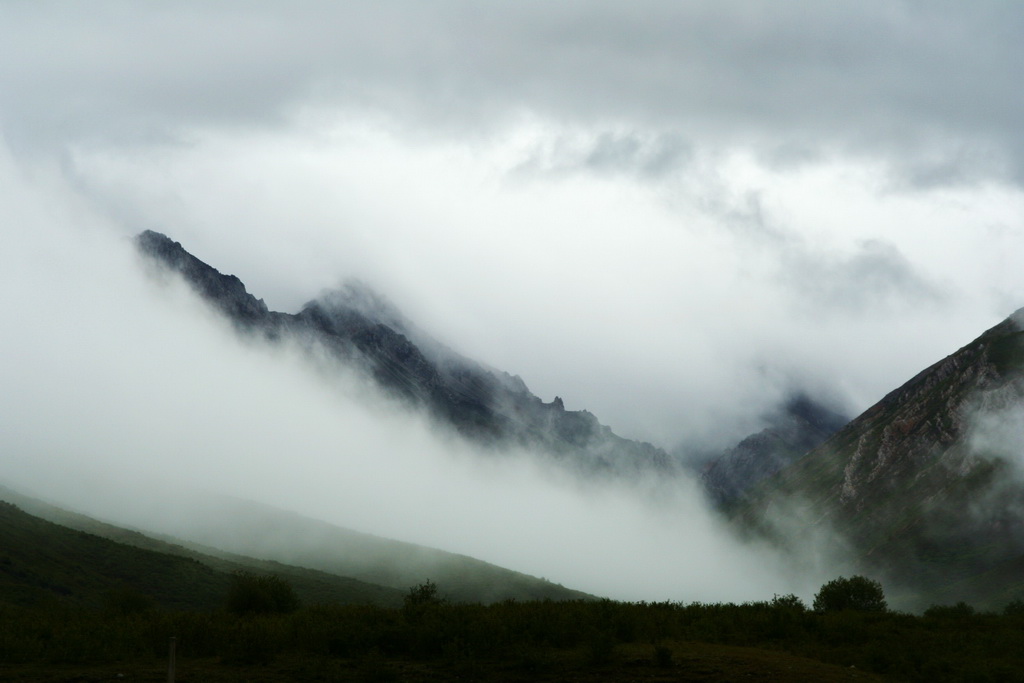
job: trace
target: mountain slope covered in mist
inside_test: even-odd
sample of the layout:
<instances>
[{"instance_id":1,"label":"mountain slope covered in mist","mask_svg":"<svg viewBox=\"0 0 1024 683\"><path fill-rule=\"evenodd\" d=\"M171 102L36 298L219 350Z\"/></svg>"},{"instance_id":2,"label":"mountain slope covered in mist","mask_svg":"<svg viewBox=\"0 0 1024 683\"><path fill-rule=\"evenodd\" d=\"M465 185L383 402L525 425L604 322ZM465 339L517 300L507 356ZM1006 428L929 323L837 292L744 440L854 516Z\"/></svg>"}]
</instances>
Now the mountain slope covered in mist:
<instances>
[{"instance_id":1,"label":"mountain slope covered in mist","mask_svg":"<svg viewBox=\"0 0 1024 683\"><path fill-rule=\"evenodd\" d=\"M884 576L917 605L962 599L997 605L1024 594L1024 485L1021 478L1024 426L1024 308L966 346L928 368L872 406L819 447L759 487L733 510L734 517L746 528L759 530L796 547L802 538L822 530L818 537L834 537L836 548L852 554L865 569Z\"/></svg>"},{"instance_id":2,"label":"mountain slope covered in mist","mask_svg":"<svg viewBox=\"0 0 1024 683\"><path fill-rule=\"evenodd\" d=\"M362 533L255 502L225 497L208 496L191 498L188 506L203 523L191 529L187 545L194 547L218 548L220 552L235 553L310 568L402 590L428 579L436 583L441 594L455 601L489 603L512 599L586 599L594 597L541 579L466 556L419 545Z\"/></svg>"},{"instance_id":3,"label":"mountain slope covered in mist","mask_svg":"<svg viewBox=\"0 0 1024 683\"><path fill-rule=\"evenodd\" d=\"M23 578L19 589L9 585L2 593L8 599L33 596L39 598L49 593L89 604L97 603L106 592L129 588L152 599L154 603L168 607L220 607L226 594L229 573L239 571L276 575L290 582L305 603L322 603L396 605L401 603L403 591L348 577L220 551L213 548L196 549L175 538L163 538L99 521L0 486L0 505L6 505L8 513L0 546L6 550L8 574ZM69 579L54 567L65 567L70 577L78 568L87 581L72 580L77 589L64 585ZM13 532L19 528L30 533Z\"/></svg>"},{"instance_id":4,"label":"mountain slope covered in mist","mask_svg":"<svg viewBox=\"0 0 1024 683\"><path fill-rule=\"evenodd\" d=\"M463 435L484 444L524 446L545 453L579 471L590 473L636 474L645 472L663 475L677 470L676 463L661 448L617 436L587 411L566 411L560 397L547 404L530 392L520 378L487 368L454 352L416 328L385 299L363 285L353 283L309 302L296 314L270 311L263 301L248 293L243 283L234 275L225 275L187 252L182 245L159 233L146 231L136 237L137 246L151 261L179 274L208 302L230 319L240 331L258 334L272 340L287 338L326 352L333 358L366 372L386 391L422 408Z\"/></svg>"},{"instance_id":5,"label":"mountain slope covered in mist","mask_svg":"<svg viewBox=\"0 0 1024 683\"><path fill-rule=\"evenodd\" d=\"M195 560L138 548L67 528L28 514L11 503L0 500L0 603L40 604L52 601L60 601L97 606L103 603L104 597L116 591L131 591L158 605L180 608L210 607L219 605L228 592L229 576Z\"/></svg>"},{"instance_id":6,"label":"mountain slope covered in mist","mask_svg":"<svg viewBox=\"0 0 1024 683\"><path fill-rule=\"evenodd\" d=\"M823 442L848 422L849 418L802 393L791 397L776 414L771 415L765 428L745 438L736 445L711 459L700 470L700 479L706 492L716 505L726 505L743 496L745 492L763 480L781 470Z\"/></svg>"},{"instance_id":7,"label":"mountain slope covered in mist","mask_svg":"<svg viewBox=\"0 0 1024 683\"><path fill-rule=\"evenodd\" d=\"M488 603L511 599L578 599L592 596L468 557L355 532L260 505L229 499L193 499L204 522L196 537L189 540L115 526L48 504L0 485L0 600L31 603L54 598L92 605L100 604L108 593L130 589L165 607L212 608L223 604L231 572L240 571L277 575L291 583L303 602L396 606L410 587L432 579L443 595L455 601Z\"/></svg>"}]
</instances>

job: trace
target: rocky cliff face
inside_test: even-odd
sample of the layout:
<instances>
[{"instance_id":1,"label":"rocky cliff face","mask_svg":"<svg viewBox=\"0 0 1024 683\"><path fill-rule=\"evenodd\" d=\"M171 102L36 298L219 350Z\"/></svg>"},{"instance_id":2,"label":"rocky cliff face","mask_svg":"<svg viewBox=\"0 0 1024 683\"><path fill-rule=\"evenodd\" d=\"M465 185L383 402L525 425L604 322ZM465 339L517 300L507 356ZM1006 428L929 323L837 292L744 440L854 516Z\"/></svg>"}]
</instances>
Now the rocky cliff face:
<instances>
[{"instance_id":1,"label":"rocky cliff face","mask_svg":"<svg viewBox=\"0 0 1024 683\"><path fill-rule=\"evenodd\" d=\"M550 456L585 473L658 474L675 473L675 462L653 445L620 438L587 411L567 411L559 397L547 404L531 393L521 379L488 367L459 355L419 330L385 299L362 284L353 283L308 303L296 314L269 311L263 301L251 296L237 276L225 275L188 253L180 244L159 233L147 231L136 237L138 250L156 264L179 274L208 302L230 319L241 332L276 340L286 336L308 346L315 347L367 373L387 392L424 409L465 436L490 445L517 444Z\"/></svg>"},{"instance_id":2,"label":"rocky cliff face","mask_svg":"<svg viewBox=\"0 0 1024 683\"><path fill-rule=\"evenodd\" d=\"M248 327L263 324L271 315L262 299L257 299L248 293L242 282L234 275L224 275L185 251L180 244L161 234L151 231L145 231L136 237L136 244L140 252L183 276L205 299L213 304L239 325Z\"/></svg>"},{"instance_id":3,"label":"rocky cliff face","mask_svg":"<svg viewBox=\"0 0 1024 683\"><path fill-rule=\"evenodd\" d=\"M885 576L893 583L917 592L921 601L968 600L1003 603L1024 589L1024 575L1015 570L1024 566L1024 486L1018 468L1024 445L1007 438L986 438L992 429L1002 434L1024 415L1024 308L960 350L928 368L878 402L813 451L760 486L735 510L735 517L744 527L795 539L814 526L839 534L866 569ZM797 523L778 514L781 509L800 509L811 522Z\"/></svg>"}]
</instances>

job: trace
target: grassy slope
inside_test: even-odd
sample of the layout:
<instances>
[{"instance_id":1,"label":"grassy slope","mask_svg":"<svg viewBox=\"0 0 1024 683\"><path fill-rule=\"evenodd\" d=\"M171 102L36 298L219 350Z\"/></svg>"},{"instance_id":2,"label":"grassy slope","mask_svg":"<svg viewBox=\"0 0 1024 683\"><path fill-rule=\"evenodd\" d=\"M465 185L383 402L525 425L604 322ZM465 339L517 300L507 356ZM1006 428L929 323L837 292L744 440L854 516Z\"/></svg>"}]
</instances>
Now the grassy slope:
<instances>
[{"instance_id":1,"label":"grassy slope","mask_svg":"<svg viewBox=\"0 0 1024 683\"><path fill-rule=\"evenodd\" d=\"M127 589L147 596L161 606L177 608L209 608L219 606L226 595L230 572L240 570L281 576L290 582L304 603L372 604L386 606L401 605L402 591L328 573L239 556L216 557L99 522L0 489L0 498L14 499L20 506L47 511L56 523L28 513L10 503L0 501L0 600L31 604L54 599L95 606L101 604L108 593Z\"/></svg>"},{"instance_id":2,"label":"grassy slope","mask_svg":"<svg viewBox=\"0 0 1024 683\"><path fill-rule=\"evenodd\" d=\"M228 553L222 553L212 548L202 550L188 547L172 539L166 540L95 520L89 517L62 509L0 487L0 498L14 503L31 514L55 524L131 547L167 555L194 560L222 574L241 570L263 574L275 574L290 582L304 603L371 604L385 606L401 605L404 591L330 573Z\"/></svg>"},{"instance_id":3,"label":"grassy slope","mask_svg":"<svg viewBox=\"0 0 1024 683\"><path fill-rule=\"evenodd\" d=\"M10 503L0 502L0 601L24 604L39 604L55 600L99 606L108 592L128 589L147 596L163 606L181 608L201 608L218 604L227 592L230 577L195 560L139 549L54 524L28 514Z\"/></svg>"},{"instance_id":4,"label":"grassy slope","mask_svg":"<svg viewBox=\"0 0 1024 683\"><path fill-rule=\"evenodd\" d=\"M407 588L429 579L437 583L443 595L456 601L489 603L506 599L577 599L591 596L537 578L457 554L363 534L254 503L225 498L196 501L194 507L201 510L208 530L235 545L225 548L132 531L58 508L0 486L0 498L51 522L134 547L195 560L224 574L238 569L279 575L291 582L304 602L368 603L382 605L398 605Z\"/></svg>"}]
</instances>

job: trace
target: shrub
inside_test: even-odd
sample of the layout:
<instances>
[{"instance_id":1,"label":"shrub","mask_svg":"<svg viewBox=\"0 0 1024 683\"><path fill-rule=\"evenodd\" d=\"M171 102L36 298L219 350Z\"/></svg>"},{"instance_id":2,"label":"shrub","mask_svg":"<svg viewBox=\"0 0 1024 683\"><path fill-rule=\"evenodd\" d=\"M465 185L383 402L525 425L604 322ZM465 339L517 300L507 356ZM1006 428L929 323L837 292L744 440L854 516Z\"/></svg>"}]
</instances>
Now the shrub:
<instances>
[{"instance_id":1,"label":"shrub","mask_svg":"<svg viewBox=\"0 0 1024 683\"><path fill-rule=\"evenodd\" d=\"M806 611L806 607L802 600L797 596L793 594L779 595L775 594L769 604L772 608L785 610L789 610L802 613Z\"/></svg>"},{"instance_id":2,"label":"shrub","mask_svg":"<svg viewBox=\"0 0 1024 683\"><path fill-rule=\"evenodd\" d=\"M821 613L848 610L883 612L887 610L887 605L882 587L880 583L862 576L855 576L848 578L840 577L824 584L815 597L813 603L813 610Z\"/></svg>"},{"instance_id":3,"label":"shrub","mask_svg":"<svg viewBox=\"0 0 1024 683\"><path fill-rule=\"evenodd\" d=\"M410 588L407 594L404 598L404 607L408 609L420 608L429 605L439 605L445 602L439 595L436 583L428 579L425 583Z\"/></svg>"},{"instance_id":4,"label":"shrub","mask_svg":"<svg viewBox=\"0 0 1024 683\"><path fill-rule=\"evenodd\" d=\"M237 614L253 614L286 613L294 612L299 606L299 600L290 583L280 577L272 575L261 576L243 571L236 571L232 575L226 606L228 611Z\"/></svg>"}]
</instances>

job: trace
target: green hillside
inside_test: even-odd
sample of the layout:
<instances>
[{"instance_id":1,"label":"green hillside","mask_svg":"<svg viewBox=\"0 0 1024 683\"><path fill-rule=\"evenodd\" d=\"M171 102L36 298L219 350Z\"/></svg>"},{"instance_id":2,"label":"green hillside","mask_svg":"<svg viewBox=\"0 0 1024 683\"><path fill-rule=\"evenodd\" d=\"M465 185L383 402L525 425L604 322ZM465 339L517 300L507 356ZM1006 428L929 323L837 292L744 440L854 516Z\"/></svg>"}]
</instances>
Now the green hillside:
<instances>
[{"instance_id":1,"label":"green hillside","mask_svg":"<svg viewBox=\"0 0 1024 683\"><path fill-rule=\"evenodd\" d=\"M192 560L223 575L238 571L277 575L290 582L303 602L309 604L323 603L393 605L401 604L403 591L325 572L208 549L204 552L184 545L106 523L51 505L0 486L0 499L13 503L25 511L62 527L85 533L90 536L162 555L173 556L175 561L182 559ZM223 586L226 580L221 576L221 590L219 599L223 598Z\"/></svg>"},{"instance_id":2,"label":"green hillside","mask_svg":"<svg viewBox=\"0 0 1024 683\"><path fill-rule=\"evenodd\" d=\"M256 503L223 497L202 497L189 501L189 507L202 518L205 535L186 540L126 529L54 506L0 485L0 500L5 500L42 519L108 541L196 562L223 575L239 570L277 575L288 580L305 603L323 603L397 605L408 588L429 579L437 584L442 594L453 601L490 603L508 599L587 599L593 597L541 579L461 555L361 533Z\"/></svg>"},{"instance_id":3,"label":"green hillside","mask_svg":"<svg viewBox=\"0 0 1024 683\"><path fill-rule=\"evenodd\" d=\"M0 601L28 605L59 601L100 607L107 597L119 593L129 593L142 596L162 606L177 608L203 608L220 604L226 594L230 577L196 560L132 547L58 525L30 515L9 502L0 502Z\"/></svg>"},{"instance_id":4,"label":"green hillside","mask_svg":"<svg viewBox=\"0 0 1024 683\"><path fill-rule=\"evenodd\" d=\"M238 556L215 557L109 525L47 505L2 489L0 496L69 522L64 525L35 516L8 501L0 502L0 602L35 604L56 601L95 607L128 595L160 607L209 609L221 606L227 592L232 571L276 575L288 581L304 603L372 604L385 606L400 605L403 591L314 570Z\"/></svg>"}]
</instances>

